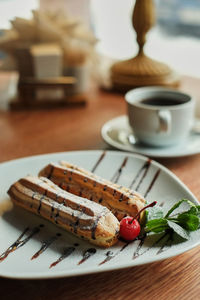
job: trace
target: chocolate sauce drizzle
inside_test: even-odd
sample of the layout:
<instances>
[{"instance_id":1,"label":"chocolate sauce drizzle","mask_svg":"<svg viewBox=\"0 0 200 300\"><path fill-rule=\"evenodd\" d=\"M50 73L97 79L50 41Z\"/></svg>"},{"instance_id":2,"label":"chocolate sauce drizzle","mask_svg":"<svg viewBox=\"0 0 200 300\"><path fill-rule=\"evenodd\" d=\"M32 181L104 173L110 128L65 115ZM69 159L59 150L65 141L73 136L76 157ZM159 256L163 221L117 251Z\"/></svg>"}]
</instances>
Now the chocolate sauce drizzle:
<instances>
[{"instance_id":1,"label":"chocolate sauce drizzle","mask_svg":"<svg viewBox=\"0 0 200 300\"><path fill-rule=\"evenodd\" d=\"M7 258L10 253L15 251L26 244L32 237L40 231L40 228L44 226L45 225L39 225L41 226L34 227L34 228L30 230L29 227L25 228L25 229L22 233L12 245L4 252L0 255L0 262ZM22 239L28 231L30 231L29 235L23 239Z\"/></svg>"},{"instance_id":2,"label":"chocolate sauce drizzle","mask_svg":"<svg viewBox=\"0 0 200 300\"><path fill-rule=\"evenodd\" d=\"M51 208L51 213L50 218L52 219L53 218L53 214L55 209L55 202L53 202Z\"/></svg>"},{"instance_id":3,"label":"chocolate sauce drizzle","mask_svg":"<svg viewBox=\"0 0 200 300\"><path fill-rule=\"evenodd\" d=\"M65 249L64 250L63 256L62 254L58 259L59 260L57 260L50 265L49 268L55 267L56 265L69 256L74 252L75 248L76 247L68 247Z\"/></svg>"},{"instance_id":4,"label":"chocolate sauce drizzle","mask_svg":"<svg viewBox=\"0 0 200 300\"><path fill-rule=\"evenodd\" d=\"M140 250L142 247L145 241L146 235L145 233L145 235L137 239L139 240L140 240L140 241L136 249L133 254L133 259L137 259L135 258L139 257L140 253L139 255Z\"/></svg>"},{"instance_id":5,"label":"chocolate sauce drizzle","mask_svg":"<svg viewBox=\"0 0 200 300\"><path fill-rule=\"evenodd\" d=\"M147 174L148 171L151 164L151 159L148 159L139 170L131 183L129 187L131 189L132 189L138 179L139 178L141 174L143 174L138 184L135 189L137 192L139 189L139 188L141 185L144 179Z\"/></svg>"},{"instance_id":6,"label":"chocolate sauce drizzle","mask_svg":"<svg viewBox=\"0 0 200 300\"><path fill-rule=\"evenodd\" d=\"M62 234L58 233L56 235L51 237L47 240L43 242L42 241L42 245L41 247L31 258L31 260L38 258L46 249L48 249L50 245L58 239L58 237L62 236L60 235Z\"/></svg>"},{"instance_id":7,"label":"chocolate sauce drizzle","mask_svg":"<svg viewBox=\"0 0 200 300\"><path fill-rule=\"evenodd\" d=\"M59 203L56 208L57 211L55 215L54 216L54 221L57 225L58 223L58 221L57 220L59 216L60 211L60 207L64 204L63 203Z\"/></svg>"},{"instance_id":8,"label":"chocolate sauce drizzle","mask_svg":"<svg viewBox=\"0 0 200 300\"><path fill-rule=\"evenodd\" d=\"M80 210L79 216L77 218L76 222L72 224L75 235L77 233L78 225L79 227L79 222L81 217L85 212L86 209L84 207L81 212ZM79 210L80 206L79 204L77 207L77 210Z\"/></svg>"},{"instance_id":9,"label":"chocolate sauce drizzle","mask_svg":"<svg viewBox=\"0 0 200 300\"><path fill-rule=\"evenodd\" d=\"M65 204L64 200L62 203L58 203L57 201L61 193L62 192L60 192L56 194L56 198L55 202L52 203L51 210L50 218L52 219L54 216L54 221L57 225L58 223L58 221L57 220L59 216L60 208L61 206L65 205ZM56 211L58 212L54 213L56 209Z\"/></svg>"},{"instance_id":10,"label":"chocolate sauce drizzle","mask_svg":"<svg viewBox=\"0 0 200 300\"><path fill-rule=\"evenodd\" d=\"M37 210L38 214L40 214L41 206L42 206L42 202L46 194L46 190L45 193L41 196L38 208Z\"/></svg>"},{"instance_id":11,"label":"chocolate sauce drizzle","mask_svg":"<svg viewBox=\"0 0 200 300\"><path fill-rule=\"evenodd\" d=\"M172 238L170 234L169 235L166 241L160 248L157 252L156 255L158 255L167 250L169 246L170 248L172 244Z\"/></svg>"},{"instance_id":12,"label":"chocolate sauce drizzle","mask_svg":"<svg viewBox=\"0 0 200 300\"><path fill-rule=\"evenodd\" d=\"M135 259L144 254L151 249L161 242L168 234L169 233L165 233L155 241L151 246L147 248L141 253L141 250L144 244L146 238L146 234L145 234L137 239L130 243L125 243L119 250L114 253L111 251L110 250L105 253L106 257L103 261L99 263L99 266L104 264L114 258L122 252L128 245L132 244L138 240L140 241L135 251L134 251L132 259L134 260ZM163 244L157 252L156 255L157 255L165 251L166 246L168 247L172 245L166 245L171 241L171 237L169 235L167 241Z\"/></svg>"},{"instance_id":13,"label":"chocolate sauce drizzle","mask_svg":"<svg viewBox=\"0 0 200 300\"><path fill-rule=\"evenodd\" d=\"M98 264L101 265L109 261L113 258L115 257L114 252L113 252L109 250L109 251L106 252L106 257L103 261Z\"/></svg>"},{"instance_id":14,"label":"chocolate sauce drizzle","mask_svg":"<svg viewBox=\"0 0 200 300\"><path fill-rule=\"evenodd\" d=\"M34 198L37 193L38 192L33 192L32 197L31 196L32 200L34 200ZM30 205L30 208L34 207L33 206L32 202Z\"/></svg>"},{"instance_id":15,"label":"chocolate sauce drizzle","mask_svg":"<svg viewBox=\"0 0 200 300\"><path fill-rule=\"evenodd\" d=\"M141 253L140 252L141 249L145 241L146 237L146 235L144 235L141 239L140 237L140 242L133 254L132 260L133 259L135 259L144 254L151 249L161 242L168 234L169 233L165 233L155 241L151 246L147 248ZM162 249L162 253L164 251L163 248L164 248L163 245L162 245L156 254L159 254L160 249Z\"/></svg>"},{"instance_id":16,"label":"chocolate sauce drizzle","mask_svg":"<svg viewBox=\"0 0 200 300\"><path fill-rule=\"evenodd\" d=\"M121 165L117 171L116 172L111 179L112 182L117 183L121 175L123 168L125 167L128 160L128 157L125 157Z\"/></svg>"},{"instance_id":17,"label":"chocolate sauce drizzle","mask_svg":"<svg viewBox=\"0 0 200 300\"><path fill-rule=\"evenodd\" d=\"M159 169L158 169L155 174L152 181L151 182L144 195L145 199L151 190L153 186L159 175L161 170Z\"/></svg>"},{"instance_id":18,"label":"chocolate sauce drizzle","mask_svg":"<svg viewBox=\"0 0 200 300\"><path fill-rule=\"evenodd\" d=\"M92 172L94 172L97 168L101 162L104 158L106 154L106 151L104 151L99 158L93 167L91 171Z\"/></svg>"},{"instance_id":19,"label":"chocolate sauce drizzle","mask_svg":"<svg viewBox=\"0 0 200 300\"><path fill-rule=\"evenodd\" d=\"M106 258L98 264L99 266L105 264L118 255L129 245L132 244L138 240L140 241L135 251L134 251L132 259L135 259L141 256L161 242L168 235L167 239L157 252L156 255L158 255L167 250L171 245L171 236L166 232L154 242L151 246L147 248L142 252L141 251L144 244L146 238L146 234L134 241L130 243L124 243L121 248L114 253L114 252L110 250L106 252ZM41 226L34 227L30 232L28 236L22 240L22 238L30 229L27 227L14 243L2 254L0 256L0 263L12 252L16 250L26 244L34 235L40 231L40 229L44 225L39 225ZM41 248L32 256L31 260L38 258L44 251L48 249L51 244L56 241L61 234L57 233L56 235L48 239L47 241L43 242ZM64 249L64 253L54 262L48 267L51 268L55 266L73 253L75 249L80 244L75 243L74 246L71 246ZM83 257L78 263L78 265L82 264L97 252L97 248L89 248L83 253Z\"/></svg>"},{"instance_id":20,"label":"chocolate sauce drizzle","mask_svg":"<svg viewBox=\"0 0 200 300\"><path fill-rule=\"evenodd\" d=\"M97 249L94 248L91 248L87 249L83 254L83 258L78 262L78 266L79 265L83 263L96 253Z\"/></svg>"},{"instance_id":21,"label":"chocolate sauce drizzle","mask_svg":"<svg viewBox=\"0 0 200 300\"><path fill-rule=\"evenodd\" d=\"M111 251L106 252L106 257L103 261L99 263L99 266L106 263L107 262L114 258L122 252L129 244L130 243L125 243L119 250L114 253Z\"/></svg>"}]
</instances>

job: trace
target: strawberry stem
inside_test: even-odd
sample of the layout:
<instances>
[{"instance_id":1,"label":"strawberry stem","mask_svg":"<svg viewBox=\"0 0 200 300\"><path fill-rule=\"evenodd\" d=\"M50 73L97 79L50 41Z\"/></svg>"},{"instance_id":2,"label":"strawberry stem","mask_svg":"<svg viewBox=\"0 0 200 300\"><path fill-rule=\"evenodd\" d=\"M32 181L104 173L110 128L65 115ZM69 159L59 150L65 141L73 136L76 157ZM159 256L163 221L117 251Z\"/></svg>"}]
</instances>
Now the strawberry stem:
<instances>
[{"instance_id":1,"label":"strawberry stem","mask_svg":"<svg viewBox=\"0 0 200 300\"><path fill-rule=\"evenodd\" d=\"M153 201L153 202L147 205L141 209L129 223L130 224L135 220L133 219L137 219L140 215L142 211L150 207L152 207L156 205L157 203L157 201Z\"/></svg>"}]
</instances>

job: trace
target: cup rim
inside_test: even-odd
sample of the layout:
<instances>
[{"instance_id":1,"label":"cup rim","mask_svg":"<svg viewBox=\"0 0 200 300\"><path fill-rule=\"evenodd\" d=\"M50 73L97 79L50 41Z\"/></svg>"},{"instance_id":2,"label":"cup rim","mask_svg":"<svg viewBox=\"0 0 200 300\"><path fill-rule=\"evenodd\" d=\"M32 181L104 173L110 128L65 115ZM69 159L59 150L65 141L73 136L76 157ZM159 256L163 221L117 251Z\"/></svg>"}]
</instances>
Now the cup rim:
<instances>
[{"instance_id":1,"label":"cup rim","mask_svg":"<svg viewBox=\"0 0 200 300\"><path fill-rule=\"evenodd\" d=\"M154 110L162 109L166 109L175 110L189 106L194 102L194 100L192 96L184 92L171 88L167 88L160 86L143 86L145 87L141 87L129 90L125 95L125 101L132 106L138 107L141 108L146 108ZM176 105L150 105L143 103L139 101L145 98L148 99L148 97L151 98L154 96L150 96L146 95L146 96L143 95L149 92L154 93L162 96L161 94L162 92L166 94L168 93L172 98L172 95L178 98L178 97L182 97L186 98L186 102L180 103ZM133 100L133 96L135 96L137 100ZM140 99L138 99L139 97L140 95Z\"/></svg>"}]
</instances>

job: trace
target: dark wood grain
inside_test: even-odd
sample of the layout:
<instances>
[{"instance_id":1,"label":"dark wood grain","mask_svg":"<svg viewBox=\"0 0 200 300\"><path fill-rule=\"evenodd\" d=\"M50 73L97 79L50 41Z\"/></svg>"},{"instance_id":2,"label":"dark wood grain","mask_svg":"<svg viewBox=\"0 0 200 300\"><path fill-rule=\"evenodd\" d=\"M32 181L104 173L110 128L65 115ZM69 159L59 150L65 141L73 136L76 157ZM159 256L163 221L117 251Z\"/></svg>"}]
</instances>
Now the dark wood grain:
<instances>
[{"instance_id":1,"label":"dark wood grain","mask_svg":"<svg viewBox=\"0 0 200 300\"><path fill-rule=\"evenodd\" d=\"M198 300L200 293L200 248L198 247L179 256L162 261L150 264L117 271L107 272L85 276L50 280L15 280L0 278L0 299L9 300L19 298L23 300L80 299L94 300L105 299L127 300L132 299L187 300ZM126 113L126 106L122 95L99 90L93 87L88 95L88 104L84 107L76 107L27 111L0 112L0 162L30 155L75 150L100 149L110 149L102 140L100 133L100 129L105 122L112 118ZM195 155L190 157L174 159L159 159L158 161L174 172L191 190L198 199L200 192L200 155ZM200 80L184 77L181 89L191 93L200 101L199 87Z\"/></svg>"}]
</instances>

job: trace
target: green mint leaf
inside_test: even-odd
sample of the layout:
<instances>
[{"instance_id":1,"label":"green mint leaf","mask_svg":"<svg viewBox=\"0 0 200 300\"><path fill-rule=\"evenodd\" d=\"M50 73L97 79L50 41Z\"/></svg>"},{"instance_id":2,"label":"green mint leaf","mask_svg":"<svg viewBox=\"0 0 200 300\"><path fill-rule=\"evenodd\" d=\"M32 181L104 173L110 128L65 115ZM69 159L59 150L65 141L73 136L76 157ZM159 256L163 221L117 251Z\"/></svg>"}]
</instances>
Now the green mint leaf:
<instances>
[{"instance_id":1,"label":"green mint leaf","mask_svg":"<svg viewBox=\"0 0 200 300\"><path fill-rule=\"evenodd\" d=\"M148 208L148 211L146 211L146 220L147 222L154 219L159 219L163 218L164 215L163 212L162 208L158 206L153 206L155 207Z\"/></svg>"},{"instance_id":2,"label":"green mint leaf","mask_svg":"<svg viewBox=\"0 0 200 300\"><path fill-rule=\"evenodd\" d=\"M187 212L185 213L179 214L179 216L177 218L178 222L181 226L187 230L192 231L194 231L198 229L200 224L200 220L198 216Z\"/></svg>"},{"instance_id":3,"label":"green mint leaf","mask_svg":"<svg viewBox=\"0 0 200 300\"><path fill-rule=\"evenodd\" d=\"M190 201L186 199L183 199L181 200L176 203L175 202L175 206L174 204L170 210L169 210L165 216L165 218L169 217L170 214L176 209L184 202L186 202L192 207L196 207L195 204Z\"/></svg>"},{"instance_id":4,"label":"green mint leaf","mask_svg":"<svg viewBox=\"0 0 200 300\"><path fill-rule=\"evenodd\" d=\"M187 211L187 213L195 215L199 217L200 219L200 204L199 206L191 207L190 210Z\"/></svg>"},{"instance_id":5,"label":"green mint leaf","mask_svg":"<svg viewBox=\"0 0 200 300\"><path fill-rule=\"evenodd\" d=\"M156 233L160 233L166 231L168 231L172 236L176 236L176 240L179 239L185 240L189 239L188 231L194 231L200 228L200 205L196 205L191 201L186 199L182 199L173 205L166 214L165 217L161 207L155 207L149 208L146 212L146 222L145 229L143 226L143 230L147 233L151 232ZM170 217L171 213L179 207L184 202L189 205L189 209L186 211L177 213Z\"/></svg>"},{"instance_id":6,"label":"green mint leaf","mask_svg":"<svg viewBox=\"0 0 200 300\"><path fill-rule=\"evenodd\" d=\"M185 240L189 239L189 237L187 231L179 225L173 222L168 220L167 223L170 228L178 235L184 239L187 239Z\"/></svg>"},{"instance_id":7,"label":"green mint leaf","mask_svg":"<svg viewBox=\"0 0 200 300\"><path fill-rule=\"evenodd\" d=\"M146 223L145 231L148 232L152 231L153 232L157 233L162 232L168 228L167 220L163 218L158 218L160 219L155 219L151 220Z\"/></svg>"}]
</instances>

